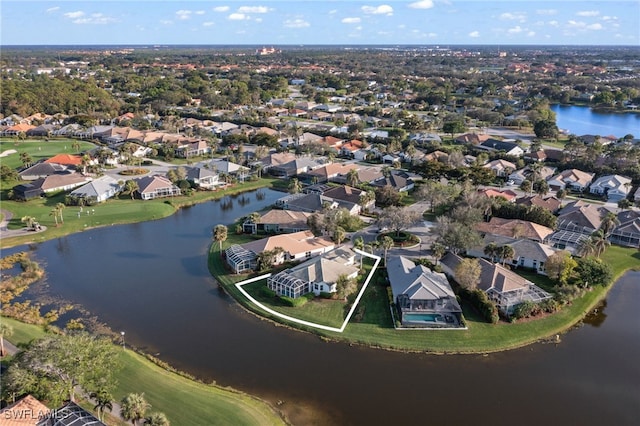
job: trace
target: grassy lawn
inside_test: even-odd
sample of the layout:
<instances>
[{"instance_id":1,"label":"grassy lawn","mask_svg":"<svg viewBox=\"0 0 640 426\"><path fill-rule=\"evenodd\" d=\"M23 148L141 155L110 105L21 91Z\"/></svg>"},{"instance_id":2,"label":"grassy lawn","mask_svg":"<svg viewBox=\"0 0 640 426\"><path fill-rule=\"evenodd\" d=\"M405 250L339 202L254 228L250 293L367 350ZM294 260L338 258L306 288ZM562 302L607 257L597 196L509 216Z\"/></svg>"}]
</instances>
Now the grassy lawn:
<instances>
[{"instance_id":1,"label":"grassy lawn","mask_svg":"<svg viewBox=\"0 0 640 426\"><path fill-rule=\"evenodd\" d=\"M28 153L32 159L33 163L49 158L57 154L63 153L68 154L74 154L95 148L95 144L84 141L68 139L52 139L48 141L29 139L24 141L8 138L0 138L0 153L9 150L15 150L18 152L1 158L1 163L15 169L24 167L20 157L20 153ZM79 143L79 150L73 149L72 144Z\"/></svg>"},{"instance_id":2,"label":"grassy lawn","mask_svg":"<svg viewBox=\"0 0 640 426\"><path fill-rule=\"evenodd\" d=\"M332 339L359 343L371 346L402 350L444 353L478 353L498 351L522 346L562 333L576 323L607 295L608 288L596 287L556 314L526 322L490 324L485 322L473 311L463 305L468 330L427 331L421 330L404 330L400 332L394 329L388 303L384 277L378 272L366 290L359 308L343 333L332 332L295 326ZM640 269L640 254L637 250L613 246L601 257L611 265L616 278L629 269ZM246 300L231 284L249 276L218 275L226 271L217 249L213 247L210 259L210 269L231 295L248 309L263 315L258 309L248 304ZM552 284L544 281L544 277L531 277L543 287L547 288Z\"/></svg>"},{"instance_id":3,"label":"grassy lawn","mask_svg":"<svg viewBox=\"0 0 640 426\"><path fill-rule=\"evenodd\" d=\"M121 368L116 375L118 385L113 394L117 401L130 392L144 392L146 400L152 405L151 411L161 411L166 414L173 426L202 424L215 425L239 424L276 425L286 424L269 405L246 394L229 389L199 383L164 369L131 350L120 352L119 359ZM8 318L2 318L3 322L10 324L14 330L14 334L9 340L15 344L25 344L46 334L41 327L22 323ZM84 407L93 407L85 404Z\"/></svg>"},{"instance_id":4,"label":"grassy lawn","mask_svg":"<svg viewBox=\"0 0 640 426\"><path fill-rule=\"evenodd\" d=\"M92 207L85 207L79 217L80 207L67 207L64 211L64 223L56 227L54 219L50 214L53 207L59 202L64 202L64 193L59 193L46 198L39 198L25 202L9 201L2 201L2 208L13 212L13 217L8 225L8 229L20 229L24 227L21 218L25 216L32 216L42 225L47 227L47 231L22 236L2 239L0 246L4 248L34 242L40 242L56 238L96 227L120 224L141 222L163 218L171 215L180 207L208 201L229 195L264 187L270 186L274 179L261 179L256 181L239 184L217 191L199 191L190 196L183 196L144 201L140 200L132 200L127 196L123 196L118 199L112 199ZM91 214L85 214L90 210Z\"/></svg>"}]
</instances>

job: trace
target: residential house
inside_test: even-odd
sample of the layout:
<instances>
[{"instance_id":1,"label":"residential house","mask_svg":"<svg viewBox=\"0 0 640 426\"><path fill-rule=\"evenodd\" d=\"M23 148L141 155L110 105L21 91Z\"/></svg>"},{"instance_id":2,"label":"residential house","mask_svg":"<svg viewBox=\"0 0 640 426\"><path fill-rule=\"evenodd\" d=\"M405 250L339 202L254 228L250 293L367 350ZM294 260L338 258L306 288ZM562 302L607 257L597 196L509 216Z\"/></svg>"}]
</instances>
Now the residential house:
<instances>
[{"instance_id":1,"label":"residential house","mask_svg":"<svg viewBox=\"0 0 640 426\"><path fill-rule=\"evenodd\" d=\"M291 153L284 152L282 153L273 153L260 160L263 165L263 170L275 176L284 177L293 176L313 170L321 166L318 162L308 157L299 157Z\"/></svg>"},{"instance_id":2,"label":"residential house","mask_svg":"<svg viewBox=\"0 0 640 426\"><path fill-rule=\"evenodd\" d=\"M75 198L81 198L87 200L95 200L95 202L103 202L119 193L122 189L122 185L118 183L118 181L110 176L104 175L80 187L73 190L69 195Z\"/></svg>"},{"instance_id":3,"label":"residential house","mask_svg":"<svg viewBox=\"0 0 640 426\"><path fill-rule=\"evenodd\" d=\"M363 183L369 183L384 177L381 167L370 166L372 167L367 167L357 166L358 178L358 182ZM329 179L332 182L343 184L347 184L347 178L348 170L346 174L343 171L334 177Z\"/></svg>"},{"instance_id":4,"label":"residential house","mask_svg":"<svg viewBox=\"0 0 640 426\"><path fill-rule=\"evenodd\" d=\"M503 152L508 155L519 157L523 155L524 151L517 143L508 141L490 138L479 144L477 148L483 149L489 151L499 151Z\"/></svg>"},{"instance_id":5,"label":"residential house","mask_svg":"<svg viewBox=\"0 0 640 426\"><path fill-rule=\"evenodd\" d=\"M595 174L586 172L576 169L567 169L547 180L550 190L557 191L561 189L565 189L578 192L582 192L592 181Z\"/></svg>"},{"instance_id":6,"label":"residential house","mask_svg":"<svg viewBox=\"0 0 640 426\"><path fill-rule=\"evenodd\" d=\"M362 202L362 198L367 192L362 190L348 186L337 186L339 187L334 187L322 193L323 199L327 199L327 201L334 201L338 203L341 208L345 203L355 205L355 213L351 214L359 214L363 210L369 210L375 208L375 199L368 202L366 204ZM353 211L354 207L347 209Z\"/></svg>"},{"instance_id":7,"label":"residential house","mask_svg":"<svg viewBox=\"0 0 640 426\"><path fill-rule=\"evenodd\" d=\"M428 154L424 156L424 161L441 162L446 162L448 159L449 155L445 152L437 150Z\"/></svg>"},{"instance_id":8,"label":"residential house","mask_svg":"<svg viewBox=\"0 0 640 426\"><path fill-rule=\"evenodd\" d=\"M636 204L640 203L640 187L637 187L639 188L635 191L633 199Z\"/></svg>"},{"instance_id":9,"label":"residential house","mask_svg":"<svg viewBox=\"0 0 640 426\"><path fill-rule=\"evenodd\" d=\"M537 179L542 179L546 180L555 174L557 168L545 166L541 167L536 173L530 166L527 166L522 169L514 171L508 175L508 180L512 180L515 185L521 185L526 179L533 180L534 174L537 174Z\"/></svg>"},{"instance_id":10,"label":"residential house","mask_svg":"<svg viewBox=\"0 0 640 426\"><path fill-rule=\"evenodd\" d=\"M22 133L26 135L27 132L35 128L37 126L33 126L29 124L24 123L20 123L11 126L3 130L1 135L4 136L17 136Z\"/></svg>"},{"instance_id":11,"label":"residential house","mask_svg":"<svg viewBox=\"0 0 640 426\"><path fill-rule=\"evenodd\" d=\"M107 426L103 422L99 420L92 414L74 402L68 401L63 406L52 410L54 415L45 416L38 424L38 426Z\"/></svg>"},{"instance_id":12,"label":"residential house","mask_svg":"<svg viewBox=\"0 0 640 426\"><path fill-rule=\"evenodd\" d=\"M437 273L422 265L417 265L404 256L391 256L387 262L387 272L388 276L399 321L404 327L421 328L461 328L462 311L454 293L444 273Z\"/></svg>"},{"instance_id":13,"label":"residential house","mask_svg":"<svg viewBox=\"0 0 640 426\"><path fill-rule=\"evenodd\" d=\"M44 193L40 185L40 181L45 178L41 178L33 182L16 185L13 189L14 195L14 199L17 200L27 201L44 195Z\"/></svg>"},{"instance_id":14,"label":"residential house","mask_svg":"<svg viewBox=\"0 0 640 426\"><path fill-rule=\"evenodd\" d=\"M626 210L617 214L617 218L620 223L614 229L609 237L611 243L629 247L640 248L640 211L634 210Z\"/></svg>"},{"instance_id":15,"label":"residential house","mask_svg":"<svg viewBox=\"0 0 640 426\"><path fill-rule=\"evenodd\" d=\"M331 163L314 169L307 173L308 178L313 181L317 183L325 183L334 180L336 177L344 175L345 179L350 170L354 169L358 169L358 165L350 163L349 164L339 163Z\"/></svg>"},{"instance_id":16,"label":"residential house","mask_svg":"<svg viewBox=\"0 0 640 426\"><path fill-rule=\"evenodd\" d=\"M415 143L419 145L440 144L442 141L441 137L435 133L416 133L411 135L409 139Z\"/></svg>"},{"instance_id":17,"label":"residential house","mask_svg":"<svg viewBox=\"0 0 640 426\"><path fill-rule=\"evenodd\" d=\"M57 126L52 124L42 124L38 126L31 129L26 132L26 135L30 137L48 137L53 134L53 133L57 128Z\"/></svg>"},{"instance_id":18,"label":"residential house","mask_svg":"<svg viewBox=\"0 0 640 426\"><path fill-rule=\"evenodd\" d=\"M289 210L301 212L313 213L322 210L326 205L330 208L337 208L339 204L326 201L321 194L315 193L298 193L296 194L291 194L276 200L275 205L284 210Z\"/></svg>"},{"instance_id":19,"label":"residential house","mask_svg":"<svg viewBox=\"0 0 640 426\"><path fill-rule=\"evenodd\" d=\"M600 207L594 204L578 200L568 204L559 212L557 224L557 231L551 236L549 241L554 247L567 250L573 252L579 245L581 241L586 239L594 232L599 229L603 218L607 210Z\"/></svg>"},{"instance_id":20,"label":"residential house","mask_svg":"<svg viewBox=\"0 0 640 426\"><path fill-rule=\"evenodd\" d=\"M505 177L512 173L516 169L516 165L513 163L502 159L498 159L489 162L482 167L490 169L497 177Z\"/></svg>"},{"instance_id":21,"label":"residential house","mask_svg":"<svg viewBox=\"0 0 640 426\"><path fill-rule=\"evenodd\" d=\"M50 417L51 410L47 406L31 395L28 395L9 405L0 410L0 426L36 426L46 419Z\"/></svg>"},{"instance_id":22,"label":"residential house","mask_svg":"<svg viewBox=\"0 0 640 426\"><path fill-rule=\"evenodd\" d=\"M514 251L514 256L511 262L514 267L532 269L539 274L546 275L545 265L549 257L558 251L546 244L525 239L520 239L510 244Z\"/></svg>"},{"instance_id":23,"label":"residential house","mask_svg":"<svg viewBox=\"0 0 640 426\"><path fill-rule=\"evenodd\" d=\"M482 134L468 133L459 136L454 139L456 143L472 145L479 145L484 142L492 138L487 134Z\"/></svg>"},{"instance_id":24,"label":"residential house","mask_svg":"<svg viewBox=\"0 0 640 426\"><path fill-rule=\"evenodd\" d=\"M500 235L515 238L525 238L539 242L544 243L553 232L552 229L542 225L528 221L517 219L508 219L492 217L489 222L482 222L477 224L475 229L482 234L488 234Z\"/></svg>"},{"instance_id":25,"label":"residential house","mask_svg":"<svg viewBox=\"0 0 640 426\"><path fill-rule=\"evenodd\" d=\"M631 189L632 181L630 178L618 175L606 175L597 179L590 185L589 189L590 193L604 196L609 202L617 202L625 198L629 195Z\"/></svg>"},{"instance_id":26,"label":"residential house","mask_svg":"<svg viewBox=\"0 0 640 426\"><path fill-rule=\"evenodd\" d=\"M375 180L370 182L372 186L379 187L390 186L400 192L405 192L409 191L415 187L415 180L420 177L412 173L401 170L392 170L388 176L383 176Z\"/></svg>"},{"instance_id":27,"label":"residential house","mask_svg":"<svg viewBox=\"0 0 640 426\"><path fill-rule=\"evenodd\" d=\"M218 159L214 159L206 163L207 167L214 173L229 175L234 176L246 176L250 170L249 168L226 160Z\"/></svg>"},{"instance_id":28,"label":"residential house","mask_svg":"<svg viewBox=\"0 0 640 426\"><path fill-rule=\"evenodd\" d=\"M560 208L561 204L561 200L560 200L554 196L551 196L544 198L539 195L532 195L519 198L515 200L516 204L520 205L529 206L538 206L546 209L554 213Z\"/></svg>"},{"instance_id":29,"label":"residential house","mask_svg":"<svg viewBox=\"0 0 640 426\"><path fill-rule=\"evenodd\" d=\"M302 231L298 232L272 236L240 245L234 245L228 248L225 252L227 264L233 269L235 273L241 273L257 268L258 254L267 251L271 251L279 248L283 250L275 256L273 265L277 265L290 260L300 260L313 257L329 251L335 247L335 243L326 237L315 237L311 231Z\"/></svg>"},{"instance_id":30,"label":"residential house","mask_svg":"<svg viewBox=\"0 0 640 426\"><path fill-rule=\"evenodd\" d=\"M66 167L59 164L53 163L39 162L19 172L19 175L22 180L32 181L37 179L46 177L54 174L63 173L66 169Z\"/></svg>"},{"instance_id":31,"label":"residential house","mask_svg":"<svg viewBox=\"0 0 640 426\"><path fill-rule=\"evenodd\" d=\"M355 253L347 248L340 248L310 259L300 264L271 276L267 281L267 287L279 295L292 298L296 298L311 292L318 296L322 293L335 293L337 289L337 282L342 275L351 280L357 278L360 269L355 264Z\"/></svg>"},{"instance_id":32,"label":"residential house","mask_svg":"<svg viewBox=\"0 0 640 426\"><path fill-rule=\"evenodd\" d=\"M509 202L513 202L517 199L517 195L514 191L508 190L499 190L492 188L486 188L484 189L478 189L478 193L490 198L494 198L498 197L503 198Z\"/></svg>"},{"instance_id":33,"label":"residential house","mask_svg":"<svg viewBox=\"0 0 640 426\"><path fill-rule=\"evenodd\" d=\"M78 155L66 154L58 154L44 161L46 163L54 164L58 164L67 167L67 168L72 167L76 167L76 168L82 164L82 157Z\"/></svg>"},{"instance_id":34,"label":"residential house","mask_svg":"<svg viewBox=\"0 0 640 426\"><path fill-rule=\"evenodd\" d=\"M193 182L198 188L207 189L213 189L218 186L224 184L220 180L220 175L215 171L209 168L205 167L186 167L186 180Z\"/></svg>"},{"instance_id":35,"label":"residential house","mask_svg":"<svg viewBox=\"0 0 640 426\"><path fill-rule=\"evenodd\" d=\"M138 185L138 190L136 191L142 200L149 200L164 197L181 195L181 190L167 178L159 175L154 175L152 176L147 176L135 179Z\"/></svg>"},{"instance_id":36,"label":"residential house","mask_svg":"<svg viewBox=\"0 0 640 426\"><path fill-rule=\"evenodd\" d=\"M186 158L190 158L190 157L207 155L211 152L211 148L206 141L202 140L187 143L183 145L178 146L175 151L177 157Z\"/></svg>"},{"instance_id":37,"label":"residential house","mask_svg":"<svg viewBox=\"0 0 640 426\"><path fill-rule=\"evenodd\" d=\"M340 154L347 157L355 159L361 161L366 159L368 151L365 147L365 143L359 140L354 139L344 143L340 147Z\"/></svg>"},{"instance_id":38,"label":"residential house","mask_svg":"<svg viewBox=\"0 0 640 426\"><path fill-rule=\"evenodd\" d=\"M540 151L532 152L528 152L523 155L524 159L533 160L531 161L538 162L542 162L546 160L547 159L547 155L545 151L543 150L538 150Z\"/></svg>"},{"instance_id":39,"label":"residential house","mask_svg":"<svg viewBox=\"0 0 640 426\"><path fill-rule=\"evenodd\" d=\"M484 259L478 259L481 269L480 279L478 284L478 288L487 294L488 298L494 302L503 315L510 316L518 305L526 301L536 303L552 298L552 295L543 290L528 280L499 264L495 264ZM452 253L447 253L441 261L442 267L446 274L454 278L454 280L456 275L455 271L462 258Z\"/></svg>"},{"instance_id":40,"label":"residential house","mask_svg":"<svg viewBox=\"0 0 640 426\"><path fill-rule=\"evenodd\" d=\"M92 180L92 178L83 176L83 175L76 173L62 173L51 175L36 180L32 182L32 186L41 188L43 193L50 193L60 191L66 191L75 188Z\"/></svg>"},{"instance_id":41,"label":"residential house","mask_svg":"<svg viewBox=\"0 0 640 426\"><path fill-rule=\"evenodd\" d=\"M286 210L272 209L265 213L255 222L247 221L243 223L243 231L254 234L259 233L272 233L276 234L285 233L291 233L309 230L307 222L312 213L307 212L302 212L290 210Z\"/></svg>"}]
</instances>

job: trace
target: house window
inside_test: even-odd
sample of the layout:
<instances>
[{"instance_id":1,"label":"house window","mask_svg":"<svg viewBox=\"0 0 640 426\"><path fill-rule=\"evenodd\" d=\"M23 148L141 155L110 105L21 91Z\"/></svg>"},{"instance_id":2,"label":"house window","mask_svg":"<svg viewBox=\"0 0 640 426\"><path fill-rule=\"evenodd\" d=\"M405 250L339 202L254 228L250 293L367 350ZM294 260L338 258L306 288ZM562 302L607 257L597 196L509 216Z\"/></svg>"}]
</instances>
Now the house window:
<instances>
[{"instance_id":1,"label":"house window","mask_svg":"<svg viewBox=\"0 0 640 426\"><path fill-rule=\"evenodd\" d=\"M309 251L310 252L306 252L305 256L307 257L305 258L310 258L311 256L311 252Z\"/></svg>"}]
</instances>

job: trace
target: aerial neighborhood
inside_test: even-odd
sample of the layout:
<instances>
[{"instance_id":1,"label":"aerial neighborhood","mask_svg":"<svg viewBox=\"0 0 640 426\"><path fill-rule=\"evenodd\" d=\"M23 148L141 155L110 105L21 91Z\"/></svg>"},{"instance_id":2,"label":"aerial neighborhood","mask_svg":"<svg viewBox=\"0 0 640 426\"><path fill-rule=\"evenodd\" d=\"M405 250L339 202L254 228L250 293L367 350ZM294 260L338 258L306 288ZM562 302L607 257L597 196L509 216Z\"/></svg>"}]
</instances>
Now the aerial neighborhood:
<instances>
[{"instance_id":1,"label":"aerial neighborhood","mask_svg":"<svg viewBox=\"0 0 640 426\"><path fill-rule=\"evenodd\" d=\"M516 307L538 303L541 312L552 313L567 301L552 297L552 287L544 290L518 271L529 271L565 285L580 285L579 267L568 268L566 258L593 259L607 275L599 257L609 243L636 248L640 247L640 212L633 206L640 201L639 172L631 157L640 158L638 139L629 133L615 136L563 134L556 126L548 103L558 101L534 94L537 82L528 80L525 72L514 69L509 61L523 60L507 53L491 58L501 75L520 76L520 83L489 91L480 78L457 78L457 87L422 88L419 74L408 78L410 85L402 90L392 85L394 79L354 79L337 70L328 78L312 67L301 66L282 72L274 62L271 74L252 76L271 91L262 101L225 94L234 106L222 109L216 97L194 92L177 105L151 106L144 111L136 105L148 95L135 92L115 79L116 72L89 62L75 62L67 77L88 83L99 77L105 82L91 89L109 102L98 115L75 115L43 105L3 106L0 128L6 155L20 156L19 167L2 170L11 200L26 202L63 193L63 206L93 206L123 197L133 203L166 198L193 197L193 193L215 193L259 181L286 192L269 208L238 219L232 244L224 233L213 231L228 274L243 275L260 271L273 272L264 285L278 296L294 299L307 295L345 300L360 287L366 274L361 257L382 255L380 267L389 286L396 327L466 328L459 298L489 307L489 321L527 316ZM232 71L222 68L196 66L171 72L169 78L184 82L218 79ZM36 161L20 147L38 143L38 150L57 141L66 141L61 151ZM5 81L12 85L29 79L29 69L14 68L4 71ZM575 64L574 71L589 75L616 72ZM243 65L248 72L271 60L261 55ZM150 65L122 59L134 74ZM108 108L120 101L120 114L112 115ZM450 98L437 98L443 89L453 90ZM630 97L618 107L629 108L636 99ZM344 281L357 281L344 292ZM480 290L485 296L470 296Z\"/></svg>"}]
</instances>

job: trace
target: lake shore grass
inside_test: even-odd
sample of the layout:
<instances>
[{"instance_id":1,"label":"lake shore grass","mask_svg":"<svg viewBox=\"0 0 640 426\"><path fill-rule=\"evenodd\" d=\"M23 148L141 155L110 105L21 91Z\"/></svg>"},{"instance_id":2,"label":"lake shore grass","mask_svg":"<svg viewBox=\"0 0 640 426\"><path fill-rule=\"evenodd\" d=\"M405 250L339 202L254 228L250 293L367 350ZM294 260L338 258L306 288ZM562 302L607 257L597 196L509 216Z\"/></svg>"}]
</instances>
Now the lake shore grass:
<instances>
[{"instance_id":1,"label":"lake shore grass","mask_svg":"<svg viewBox=\"0 0 640 426\"><path fill-rule=\"evenodd\" d=\"M126 394L144 392L145 398L152 406L151 412L160 411L166 414L172 425L176 426L183 425L187 426L199 424L218 425L239 424L266 425L287 425L286 421L267 403L244 393L232 389L201 383L165 369L128 348L119 352L119 363L121 367L115 376L118 383L113 395L117 402ZM35 339L43 337L47 334L42 327L23 323L9 318L2 317L2 322L12 325L14 332L9 341L17 345L26 344Z\"/></svg>"},{"instance_id":2,"label":"lake shore grass","mask_svg":"<svg viewBox=\"0 0 640 426\"><path fill-rule=\"evenodd\" d=\"M400 351L423 352L443 354L448 353L487 353L513 349L547 339L553 339L579 322L605 298L611 286L593 288L555 314L522 322L490 324L485 322L468 307L464 307L464 313L468 330L395 330L390 312L384 279L374 279L367 289L361 301L361 310L358 321L353 319L342 333L313 329L288 322L265 313L248 301L236 288L234 284L249 277L249 275L236 276L230 273L226 268L217 246L213 245L211 249L209 260L210 271L226 291L248 310L258 315L294 328L314 333L326 339L360 344L368 346ZM612 266L614 280L620 277L626 270L640 270L640 253L634 249L612 246L602 256L604 261Z\"/></svg>"},{"instance_id":3,"label":"lake shore grass","mask_svg":"<svg viewBox=\"0 0 640 426\"><path fill-rule=\"evenodd\" d=\"M54 217L50 215L52 209L58 203L64 202L64 192L44 198L39 198L25 202L2 200L2 209L10 211L13 215L7 226L9 230L21 229L25 226L20 219L25 216L30 216L47 228L44 232L31 233L27 235L4 238L0 241L0 248L6 248L24 244L41 242L61 237L93 228L123 224L134 223L160 219L174 214L179 208L265 187L270 187L279 179L263 178L258 180L235 184L223 189L215 191L196 191L190 196L171 197L145 201L137 199L132 200L127 196L123 196L89 207L84 207L80 213L80 207L70 206L65 208L63 212L64 222L56 226Z\"/></svg>"}]
</instances>

